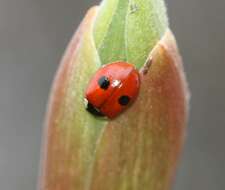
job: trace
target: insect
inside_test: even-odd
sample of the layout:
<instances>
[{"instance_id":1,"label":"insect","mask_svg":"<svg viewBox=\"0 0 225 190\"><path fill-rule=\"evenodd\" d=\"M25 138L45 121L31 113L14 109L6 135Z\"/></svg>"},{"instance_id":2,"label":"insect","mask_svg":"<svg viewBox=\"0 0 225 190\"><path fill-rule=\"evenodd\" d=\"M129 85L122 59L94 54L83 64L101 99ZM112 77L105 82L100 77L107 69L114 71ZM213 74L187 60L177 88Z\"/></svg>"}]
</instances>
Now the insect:
<instances>
[{"instance_id":1,"label":"insect","mask_svg":"<svg viewBox=\"0 0 225 190\"><path fill-rule=\"evenodd\" d=\"M90 81L88 86L85 92L85 101L86 109L92 114L96 116L105 116L112 119L119 115L123 111L135 100L138 94L140 86L140 79L138 70L130 63L122 62L114 62L101 67Z\"/></svg>"}]
</instances>

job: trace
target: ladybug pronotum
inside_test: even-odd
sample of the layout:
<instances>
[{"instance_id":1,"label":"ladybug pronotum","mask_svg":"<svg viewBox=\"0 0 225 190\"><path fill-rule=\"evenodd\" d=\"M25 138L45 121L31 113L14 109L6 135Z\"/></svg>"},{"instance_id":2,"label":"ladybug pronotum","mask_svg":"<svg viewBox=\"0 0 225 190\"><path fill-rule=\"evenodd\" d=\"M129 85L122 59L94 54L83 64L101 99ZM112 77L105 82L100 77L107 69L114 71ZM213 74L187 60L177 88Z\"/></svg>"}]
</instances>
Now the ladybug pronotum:
<instances>
[{"instance_id":1,"label":"ladybug pronotum","mask_svg":"<svg viewBox=\"0 0 225 190\"><path fill-rule=\"evenodd\" d=\"M96 116L105 116L111 119L115 118L118 115L128 107L136 98L138 94L140 86L140 79L138 70L131 64L124 62L114 62L116 63L111 63L104 66L99 69L89 83L85 93L85 103L87 111Z\"/></svg>"}]
</instances>

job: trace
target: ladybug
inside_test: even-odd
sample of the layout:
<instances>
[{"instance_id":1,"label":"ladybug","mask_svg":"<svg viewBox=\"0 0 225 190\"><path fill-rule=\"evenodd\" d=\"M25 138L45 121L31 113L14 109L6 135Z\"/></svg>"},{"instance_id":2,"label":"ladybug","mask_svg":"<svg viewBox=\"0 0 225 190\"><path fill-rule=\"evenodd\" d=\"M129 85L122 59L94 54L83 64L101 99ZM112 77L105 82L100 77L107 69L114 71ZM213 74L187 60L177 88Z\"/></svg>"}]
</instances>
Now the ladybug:
<instances>
[{"instance_id":1,"label":"ladybug","mask_svg":"<svg viewBox=\"0 0 225 190\"><path fill-rule=\"evenodd\" d=\"M116 62L105 65L99 69L89 83L87 88L85 92L85 100L86 110L92 114L96 116L109 117L107 118L112 119L117 116L129 106L136 98L139 92L140 84L140 77L138 71L131 63L121 62Z\"/></svg>"}]
</instances>

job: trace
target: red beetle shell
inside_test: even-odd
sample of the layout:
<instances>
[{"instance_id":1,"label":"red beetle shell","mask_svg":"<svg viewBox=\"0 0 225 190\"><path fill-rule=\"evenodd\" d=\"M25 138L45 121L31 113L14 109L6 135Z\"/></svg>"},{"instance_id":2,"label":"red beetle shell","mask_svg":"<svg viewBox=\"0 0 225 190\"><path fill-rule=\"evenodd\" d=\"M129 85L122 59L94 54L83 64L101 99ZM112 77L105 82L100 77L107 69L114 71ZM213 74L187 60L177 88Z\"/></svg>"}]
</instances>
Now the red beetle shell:
<instances>
[{"instance_id":1,"label":"red beetle shell","mask_svg":"<svg viewBox=\"0 0 225 190\"><path fill-rule=\"evenodd\" d=\"M93 114L99 116L106 116L111 119L115 117L129 106L136 98L138 94L140 86L140 80L139 73L132 64L124 62L117 62L108 64L99 69L91 80L89 84L85 93L85 98L87 105L87 110Z\"/></svg>"}]
</instances>

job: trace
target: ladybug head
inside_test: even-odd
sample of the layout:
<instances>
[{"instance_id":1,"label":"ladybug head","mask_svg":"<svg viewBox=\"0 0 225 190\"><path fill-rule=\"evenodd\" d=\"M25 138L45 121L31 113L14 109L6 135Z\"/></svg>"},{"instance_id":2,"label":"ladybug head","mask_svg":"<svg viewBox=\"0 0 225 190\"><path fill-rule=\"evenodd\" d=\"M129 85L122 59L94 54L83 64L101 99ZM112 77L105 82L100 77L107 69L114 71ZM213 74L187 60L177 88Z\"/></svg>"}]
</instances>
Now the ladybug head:
<instances>
[{"instance_id":1,"label":"ladybug head","mask_svg":"<svg viewBox=\"0 0 225 190\"><path fill-rule=\"evenodd\" d=\"M105 116L102 112L101 114L101 111L92 104L85 98L84 100L85 106L87 111L96 116L100 117L104 117Z\"/></svg>"}]
</instances>

